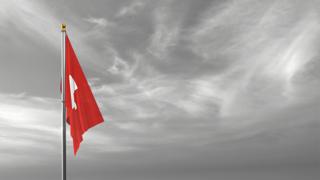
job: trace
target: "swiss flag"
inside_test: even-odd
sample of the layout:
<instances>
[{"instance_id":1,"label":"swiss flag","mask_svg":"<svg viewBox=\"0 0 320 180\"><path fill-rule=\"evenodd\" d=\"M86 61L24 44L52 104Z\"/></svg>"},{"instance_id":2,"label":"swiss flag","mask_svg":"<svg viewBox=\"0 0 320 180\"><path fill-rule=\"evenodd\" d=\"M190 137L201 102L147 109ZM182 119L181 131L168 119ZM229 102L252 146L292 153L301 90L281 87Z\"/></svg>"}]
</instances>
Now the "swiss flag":
<instances>
[{"instance_id":1,"label":"swiss flag","mask_svg":"<svg viewBox=\"0 0 320 180\"><path fill-rule=\"evenodd\" d=\"M67 121L70 125L71 133L73 140L74 154L76 154L83 139L82 136L88 129L104 121L100 111L92 93L78 60L67 35L66 34L65 45L66 60L65 71L65 95L66 117Z\"/></svg>"}]
</instances>

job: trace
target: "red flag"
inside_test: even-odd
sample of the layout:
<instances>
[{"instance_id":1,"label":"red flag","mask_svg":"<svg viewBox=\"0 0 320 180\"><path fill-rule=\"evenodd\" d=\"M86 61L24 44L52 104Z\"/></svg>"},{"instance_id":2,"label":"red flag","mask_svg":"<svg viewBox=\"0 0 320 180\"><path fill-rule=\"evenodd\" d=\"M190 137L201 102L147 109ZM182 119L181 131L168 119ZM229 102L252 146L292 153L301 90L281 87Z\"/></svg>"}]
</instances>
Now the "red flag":
<instances>
[{"instance_id":1,"label":"red flag","mask_svg":"<svg viewBox=\"0 0 320 180\"><path fill-rule=\"evenodd\" d=\"M88 129L104 121L100 111L92 93L85 76L82 70L78 60L67 35L66 34L65 49L66 54L65 83L65 95L66 117L67 121L70 125L71 133L73 140L74 154L76 154L83 139L82 136Z\"/></svg>"}]
</instances>

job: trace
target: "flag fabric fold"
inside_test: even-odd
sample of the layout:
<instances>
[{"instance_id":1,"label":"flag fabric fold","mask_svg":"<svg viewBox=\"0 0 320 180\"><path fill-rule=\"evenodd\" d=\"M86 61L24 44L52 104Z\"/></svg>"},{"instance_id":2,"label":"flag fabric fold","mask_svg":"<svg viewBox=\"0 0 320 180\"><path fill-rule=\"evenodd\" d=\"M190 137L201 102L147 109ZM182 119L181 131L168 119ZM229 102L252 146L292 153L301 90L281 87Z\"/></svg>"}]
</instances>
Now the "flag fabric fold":
<instances>
[{"instance_id":1,"label":"flag fabric fold","mask_svg":"<svg viewBox=\"0 0 320 180\"><path fill-rule=\"evenodd\" d=\"M101 113L96 102L89 85L87 81L84 73L80 65L76 55L73 49L70 40L66 34L65 45L65 57L66 61L65 68L65 95L66 117L67 122L70 126L71 136L73 140L74 154L76 154L83 139L82 136L87 130L104 121Z\"/></svg>"}]
</instances>

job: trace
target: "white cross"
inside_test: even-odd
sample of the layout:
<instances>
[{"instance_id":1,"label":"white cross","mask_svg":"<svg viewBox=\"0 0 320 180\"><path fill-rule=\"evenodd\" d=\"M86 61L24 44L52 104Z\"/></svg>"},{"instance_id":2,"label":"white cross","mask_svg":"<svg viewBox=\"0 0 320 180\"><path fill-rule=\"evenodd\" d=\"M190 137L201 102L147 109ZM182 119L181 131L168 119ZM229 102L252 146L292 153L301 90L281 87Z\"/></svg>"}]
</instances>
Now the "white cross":
<instances>
[{"instance_id":1,"label":"white cross","mask_svg":"<svg viewBox=\"0 0 320 180\"><path fill-rule=\"evenodd\" d=\"M76 83L70 74L69 76L70 91L71 99L72 109L77 109L77 104L75 102L75 92L78 88Z\"/></svg>"}]
</instances>

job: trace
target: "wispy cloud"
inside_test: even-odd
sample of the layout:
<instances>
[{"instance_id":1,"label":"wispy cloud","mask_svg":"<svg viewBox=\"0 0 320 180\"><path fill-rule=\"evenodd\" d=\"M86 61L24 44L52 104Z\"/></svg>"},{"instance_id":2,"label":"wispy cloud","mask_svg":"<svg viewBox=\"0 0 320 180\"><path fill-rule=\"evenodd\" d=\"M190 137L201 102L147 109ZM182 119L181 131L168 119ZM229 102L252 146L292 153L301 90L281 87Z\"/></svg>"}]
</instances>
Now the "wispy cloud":
<instances>
[{"instance_id":1,"label":"wispy cloud","mask_svg":"<svg viewBox=\"0 0 320 180\"><path fill-rule=\"evenodd\" d=\"M32 97L22 94L0 94L0 121L1 119L0 126L2 130L0 133L0 141L2 145L0 149L1 153L6 153L6 160L0 162L0 164L12 165L17 166L17 160L21 166L26 165L20 161L25 158L25 162L34 162L30 164L37 164L43 161L35 156L43 153L52 156L58 155L61 133L61 105L59 99L36 97ZM121 141L117 142L114 137L107 137L98 131L91 133L92 132L86 133L84 138L92 142L96 142L99 148L93 148L83 146L84 151L88 151L118 152L135 150L128 144L121 144ZM71 138L68 138L68 147L72 148ZM13 151L14 148L18 151Z\"/></svg>"},{"instance_id":2,"label":"wispy cloud","mask_svg":"<svg viewBox=\"0 0 320 180\"><path fill-rule=\"evenodd\" d=\"M145 6L145 3L142 1L133 1L132 3L126 6L122 7L116 15L116 17L121 17L134 15L135 14Z\"/></svg>"},{"instance_id":3,"label":"wispy cloud","mask_svg":"<svg viewBox=\"0 0 320 180\"><path fill-rule=\"evenodd\" d=\"M102 27L112 26L115 24L111 22L104 18L98 18L90 17L85 19L84 20L86 21L95 25L95 26Z\"/></svg>"},{"instance_id":4,"label":"wispy cloud","mask_svg":"<svg viewBox=\"0 0 320 180\"><path fill-rule=\"evenodd\" d=\"M105 123L86 134L84 143L94 144L81 146L82 156L87 160L93 159L107 167L103 157L108 157L108 164L129 164L133 162L143 167L159 162L175 169L190 163L198 168L253 166L263 164L289 164L296 165L314 163L317 152L315 147L317 134L320 80L319 67L319 22L317 9L310 0L302 2L276 1L224 1L218 2L168 1L154 2L136 1L124 3L119 1L107 1L94 4L83 13L83 7L87 7L86 1L79 1L79 6L71 6L65 3L51 2L57 8L53 8L37 1L0 1L2 5L0 9L0 38L4 38L0 47L6 47L6 40L12 38L9 27L29 38L24 42L28 45L38 41L59 47L60 39L58 26L60 18L68 20L70 38L91 85L94 94L104 115ZM0 151L9 157L4 161L16 165L19 158L27 161L36 156L34 150L42 150L51 156L58 157L60 117L60 104L56 99L29 96L28 93L17 95L0 94L0 125L4 130L0 132L0 141L5 145L0 147ZM37 74L34 80L59 78L59 72L53 74ZM31 63L28 73L36 66L26 52L24 57L17 55L17 59L27 59ZM19 76L18 80L7 83L13 84L27 81ZM24 150L24 154L11 150L17 147ZM140 152L146 158L134 160ZM42 37L40 41L35 37ZM58 8L60 13L55 12Z\"/></svg>"},{"instance_id":5,"label":"wispy cloud","mask_svg":"<svg viewBox=\"0 0 320 180\"><path fill-rule=\"evenodd\" d=\"M21 29L18 29L27 35L33 37L35 36L40 37L50 42L50 45L53 45L58 48L59 42L55 39L59 39L59 33L58 29L61 22L51 14L48 13L46 7L34 1L25 1L21 0L13 1L9 1L1 0L0 17L2 20L0 23L3 27L11 27L7 25L13 24Z\"/></svg>"},{"instance_id":6,"label":"wispy cloud","mask_svg":"<svg viewBox=\"0 0 320 180\"><path fill-rule=\"evenodd\" d=\"M2 0L0 10L0 18L4 19L0 23L4 28L17 28L17 30L38 43L40 42L55 48L57 50L60 46L60 31L59 27L61 23L66 23L69 28L68 33L75 49L82 62L92 67L101 68L96 61L100 59L99 63L103 63L102 53L98 51L87 43L90 39L96 38L103 39L107 38L105 27L114 25L114 23L108 21L107 19L90 17L88 18L78 18L80 19L96 25L85 31L76 23L80 21L74 18L57 16L57 12L47 7L43 3L36 1L25 1L21 0L13 1L8 1ZM14 38L13 34L10 38Z\"/></svg>"},{"instance_id":7,"label":"wispy cloud","mask_svg":"<svg viewBox=\"0 0 320 180\"><path fill-rule=\"evenodd\" d=\"M164 59L166 56L171 47L175 46L178 39L179 33L179 24L172 23L167 11L169 10L164 7L157 9L154 14L154 32L151 37L150 40L150 45L147 49L150 53L159 58Z\"/></svg>"},{"instance_id":8,"label":"wispy cloud","mask_svg":"<svg viewBox=\"0 0 320 180\"><path fill-rule=\"evenodd\" d=\"M290 6L285 10L281 3L274 2L266 3L252 3L252 1L246 2L226 3L224 8L214 15L210 14L212 11L206 12L207 16L194 31L193 36L190 37L194 43L194 50L201 56L209 61L213 56L216 61L220 61L220 59L227 58L228 64L220 75L209 75L205 81L211 80L213 90L218 89L223 94L216 94L222 101L222 114L232 114L238 111L246 112L257 108L289 104L294 98L291 93L295 91L294 77L305 68L303 67L318 54L312 48L317 42L316 36L319 34L319 27L317 21L313 12L305 11L300 11L298 20L290 22L282 22L283 18L291 18L291 8L297 8L294 6ZM249 4L256 7L247 11L246 6ZM280 13L275 17L274 15L282 11L288 11L285 13ZM236 16L242 18L230 18Z\"/></svg>"},{"instance_id":9,"label":"wispy cloud","mask_svg":"<svg viewBox=\"0 0 320 180\"><path fill-rule=\"evenodd\" d=\"M57 142L57 137L59 137L60 116L59 109L59 101L54 99L30 97L23 95L15 95L1 94L0 97L1 101L0 106L1 111L0 116L1 121L0 126L2 130L0 134L0 141L2 144L1 151L6 153L10 158L6 159L11 163L1 161L1 163L12 164L16 165L16 161L20 159L23 156L26 160L34 162L40 161L40 159L35 158L34 150L41 151L52 154L56 154L53 150ZM13 149L23 149L23 151L9 151Z\"/></svg>"}]
</instances>

